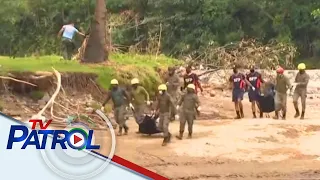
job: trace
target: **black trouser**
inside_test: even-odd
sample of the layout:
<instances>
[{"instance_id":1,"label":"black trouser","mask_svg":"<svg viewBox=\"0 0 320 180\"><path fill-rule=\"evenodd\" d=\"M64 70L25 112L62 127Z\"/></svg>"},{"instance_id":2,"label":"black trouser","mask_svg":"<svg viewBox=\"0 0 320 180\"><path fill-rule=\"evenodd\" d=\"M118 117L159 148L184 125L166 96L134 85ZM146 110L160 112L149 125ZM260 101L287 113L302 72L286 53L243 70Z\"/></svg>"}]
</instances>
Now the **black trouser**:
<instances>
[{"instance_id":1,"label":"black trouser","mask_svg":"<svg viewBox=\"0 0 320 180\"><path fill-rule=\"evenodd\" d=\"M63 38L62 41L63 54L63 58L66 60L71 60L73 51L75 46L72 40L71 39Z\"/></svg>"}]
</instances>

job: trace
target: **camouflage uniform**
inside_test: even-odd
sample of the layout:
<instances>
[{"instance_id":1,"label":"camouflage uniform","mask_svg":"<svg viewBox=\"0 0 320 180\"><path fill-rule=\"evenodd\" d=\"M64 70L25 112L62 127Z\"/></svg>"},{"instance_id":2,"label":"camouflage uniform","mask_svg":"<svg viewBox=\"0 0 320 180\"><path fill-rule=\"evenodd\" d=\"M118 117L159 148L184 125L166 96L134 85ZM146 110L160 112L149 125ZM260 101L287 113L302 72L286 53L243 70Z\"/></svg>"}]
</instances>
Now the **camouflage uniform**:
<instances>
[{"instance_id":1,"label":"camouflage uniform","mask_svg":"<svg viewBox=\"0 0 320 180\"><path fill-rule=\"evenodd\" d=\"M177 76L174 72L173 74L168 76L167 79L167 85L168 89L167 91L172 98L173 101L175 105L176 105L179 98L179 92L178 92L180 85L180 81L178 75ZM174 120L175 118L174 111L176 110L171 109L170 112L170 120ZM170 70L172 70L171 68Z\"/></svg>"},{"instance_id":2,"label":"camouflage uniform","mask_svg":"<svg viewBox=\"0 0 320 180\"><path fill-rule=\"evenodd\" d=\"M123 134L122 133L122 129L124 128L126 135L127 133L129 128L128 127L126 124L125 113L125 98L128 99L129 99L129 97L125 91L125 90L119 87L115 89L113 89L110 91L109 92L106 100L104 101L103 106L111 99L112 99L114 107L113 106L114 113L114 117L116 121L119 126L119 135Z\"/></svg>"},{"instance_id":3,"label":"camouflage uniform","mask_svg":"<svg viewBox=\"0 0 320 180\"><path fill-rule=\"evenodd\" d=\"M134 89L131 91L132 103L134 107L134 116L137 123L139 124L143 121L143 117L146 107L146 101L149 101L149 95L145 88L139 85L136 89Z\"/></svg>"},{"instance_id":4,"label":"camouflage uniform","mask_svg":"<svg viewBox=\"0 0 320 180\"><path fill-rule=\"evenodd\" d=\"M196 110L200 105L199 99L197 95L193 92L188 92L187 94L183 95L179 102L178 103L179 106L182 105L182 109L180 115L180 135L176 138L181 139L182 139L185 127L186 121L188 124L188 128L189 136L187 137L191 138L193 131L193 122L196 117Z\"/></svg>"},{"instance_id":5,"label":"camouflage uniform","mask_svg":"<svg viewBox=\"0 0 320 180\"><path fill-rule=\"evenodd\" d=\"M277 75L276 79L275 92L276 90L275 99L275 107L276 117L274 118L278 118L278 113L281 109L283 113L283 118L284 120L286 116L287 104L287 90L291 88L292 87L289 80L287 76L283 75Z\"/></svg>"},{"instance_id":6,"label":"camouflage uniform","mask_svg":"<svg viewBox=\"0 0 320 180\"><path fill-rule=\"evenodd\" d=\"M166 92L162 95L159 95L157 101L157 109L159 112L160 121L159 122L159 129L163 132L164 140L165 143L170 141L171 135L169 131L169 125L170 119L169 121L170 115L170 110L173 109L174 109L174 114L176 114L176 110L172 99L170 95Z\"/></svg>"},{"instance_id":7,"label":"camouflage uniform","mask_svg":"<svg viewBox=\"0 0 320 180\"><path fill-rule=\"evenodd\" d=\"M294 91L293 100L294 105L295 107L296 113L295 117L298 117L300 114L298 107L298 101L299 97L301 97L302 111L301 118L304 118L304 115L306 106L307 88L308 83L310 78L308 74L305 72L303 73L299 73L296 75L295 82L298 83Z\"/></svg>"}]
</instances>

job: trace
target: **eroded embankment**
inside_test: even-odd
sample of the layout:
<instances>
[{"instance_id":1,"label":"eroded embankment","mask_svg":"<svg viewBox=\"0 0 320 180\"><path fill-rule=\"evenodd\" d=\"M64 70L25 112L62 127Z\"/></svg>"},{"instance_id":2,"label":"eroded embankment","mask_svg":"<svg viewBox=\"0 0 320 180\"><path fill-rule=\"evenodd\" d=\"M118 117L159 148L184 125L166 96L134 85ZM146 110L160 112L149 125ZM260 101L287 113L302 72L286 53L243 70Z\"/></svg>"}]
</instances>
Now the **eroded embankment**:
<instances>
[{"instance_id":1,"label":"eroded embankment","mask_svg":"<svg viewBox=\"0 0 320 180\"><path fill-rule=\"evenodd\" d=\"M25 95L31 94L36 91L47 92L49 93L56 88L56 79L52 72L34 72L36 73L28 72L10 72L9 75L10 77L31 83L37 86L34 86L12 80L2 79L0 86L1 90L4 91ZM98 85L97 80L98 76L93 73L67 73L61 73L61 79L62 91L71 93L74 92L79 92L89 94L91 94L97 99L101 98L101 94L106 91Z\"/></svg>"}]
</instances>

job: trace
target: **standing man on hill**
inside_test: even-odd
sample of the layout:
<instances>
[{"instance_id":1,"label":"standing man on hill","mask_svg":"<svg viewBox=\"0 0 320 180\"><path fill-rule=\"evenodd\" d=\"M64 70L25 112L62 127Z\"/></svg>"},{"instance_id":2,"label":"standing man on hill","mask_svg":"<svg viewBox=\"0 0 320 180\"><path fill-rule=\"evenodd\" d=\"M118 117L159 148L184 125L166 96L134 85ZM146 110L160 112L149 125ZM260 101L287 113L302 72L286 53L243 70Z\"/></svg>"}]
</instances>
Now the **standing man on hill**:
<instances>
[{"instance_id":1,"label":"standing man on hill","mask_svg":"<svg viewBox=\"0 0 320 180\"><path fill-rule=\"evenodd\" d=\"M178 90L180 85L180 81L178 76L175 72L175 69L173 67L169 67L168 70L168 76L166 80L167 89L168 89L167 91L173 100L176 106L179 98L179 94ZM170 120L173 121L175 120L174 110L171 109L170 114Z\"/></svg>"},{"instance_id":2,"label":"standing man on hill","mask_svg":"<svg viewBox=\"0 0 320 180\"><path fill-rule=\"evenodd\" d=\"M86 35L80 32L74 27L74 23L71 21L66 25L62 26L58 34L58 38L59 36L60 38L62 33L62 40L63 54L63 58L66 60L71 60L72 54L73 51L75 46L74 43L73 39L75 34L76 33L84 37Z\"/></svg>"},{"instance_id":3,"label":"standing man on hill","mask_svg":"<svg viewBox=\"0 0 320 180\"><path fill-rule=\"evenodd\" d=\"M299 73L296 75L294 84L296 85L294 92L293 98L293 102L296 112L295 116L294 117L296 118L300 116L300 119L304 119L305 112L306 106L307 88L308 83L310 78L308 74L306 73L305 68L306 70L306 66L304 63L300 63L298 66ZM301 100L301 104L302 106L301 117L298 105L298 100L300 96Z\"/></svg>"}]
</instances>

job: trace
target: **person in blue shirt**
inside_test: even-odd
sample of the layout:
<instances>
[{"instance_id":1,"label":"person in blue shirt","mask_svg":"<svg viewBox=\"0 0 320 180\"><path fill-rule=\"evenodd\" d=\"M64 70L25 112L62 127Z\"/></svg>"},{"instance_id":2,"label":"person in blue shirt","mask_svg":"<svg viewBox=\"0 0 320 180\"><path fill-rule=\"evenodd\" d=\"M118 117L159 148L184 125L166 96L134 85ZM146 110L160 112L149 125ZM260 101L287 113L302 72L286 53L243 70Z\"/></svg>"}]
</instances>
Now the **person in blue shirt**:
<instances>
[{"instance_id":1,"label":"person in blue shirt","mask_svg":"<svg viewBox=\"0 0 320 180\"><path fill-rule=\"evenodd\" d=\"M69 23L69 24L62 26L58 34L58 37L61 37L62 34L62 38L63 54L63 58L66 60L71 60L72 53L74 48L74 44L73 39L75 34L77 34L81 35L85 37L86 35L80 32L74 27L74 23L72 22Z\"/></svg>"}]
</instances>

